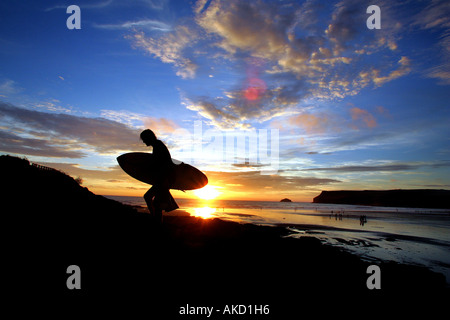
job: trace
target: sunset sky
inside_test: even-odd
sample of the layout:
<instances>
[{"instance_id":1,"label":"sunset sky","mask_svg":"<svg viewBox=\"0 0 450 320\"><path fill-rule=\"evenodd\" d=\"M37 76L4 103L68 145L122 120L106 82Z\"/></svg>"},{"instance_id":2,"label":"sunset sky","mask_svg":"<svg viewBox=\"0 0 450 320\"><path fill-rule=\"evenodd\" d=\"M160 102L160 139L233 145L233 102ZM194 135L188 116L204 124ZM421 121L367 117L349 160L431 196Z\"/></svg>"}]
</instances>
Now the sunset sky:
<instances>
[{"instance_id":1,"label":"sunset sky","mask_svg":"<svg viewBox=\"0 0 450 320\"><path fill-rule=\"evenodd\" d=\"M278 200L287 197L295 201L310 201L323 190L450 188L450 7L447 1L281 1L223 1L115 0L31 1L3 0L0 5L0 153L26 157L31 161L60 169L75 177L81 177L84 185L97 194L142 196L149 187L129 177L117 166L116 157L125 152L150 151L138 138L143 128L151 128L169 147L172 157L194 165L208 175L210 185L218 191L221 199ZM68 30L66 8L74 3L81 8L81 29ZM381 8L381 29L368 29L366 8L373 3ZM247 142L244 149L230 150L235 139ZM192 192L176 192L174 197L196 197ZM253 145L249 137L255 134L259 137Z\"/></svg>"}]
</instances>

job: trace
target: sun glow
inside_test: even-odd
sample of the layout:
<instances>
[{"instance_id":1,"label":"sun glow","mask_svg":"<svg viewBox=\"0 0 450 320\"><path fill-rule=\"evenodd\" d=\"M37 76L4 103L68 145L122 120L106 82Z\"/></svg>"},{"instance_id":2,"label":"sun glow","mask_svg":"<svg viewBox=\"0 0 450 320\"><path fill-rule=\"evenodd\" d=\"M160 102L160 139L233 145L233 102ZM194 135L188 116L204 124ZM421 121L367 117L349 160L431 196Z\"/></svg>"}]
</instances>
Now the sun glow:
<instances>
[{"instance_id":1,"label":"sun glow","mask_svg":"<svg viewBox=\"0 0 450 320\"><path fill-rule=\"evenodd\" d=\"M201 199L206 200L210 200L214 199L221 194L221 192L217 190L216 191L217 186L208 185L200 189L194 190L194 194Z\"/></svg>"},{"instance_id":2,"label":"sun glow","mask_svg":"<svg viewBox=\"0 0 450 320\"><path fill-rule=\"evenodd\" d=\"M205 207L201 207L203 208L193 208L193 213L192 211L191 215L205 219L211 218L216 210L215 208Z\"/></svg>"}]
</instances>

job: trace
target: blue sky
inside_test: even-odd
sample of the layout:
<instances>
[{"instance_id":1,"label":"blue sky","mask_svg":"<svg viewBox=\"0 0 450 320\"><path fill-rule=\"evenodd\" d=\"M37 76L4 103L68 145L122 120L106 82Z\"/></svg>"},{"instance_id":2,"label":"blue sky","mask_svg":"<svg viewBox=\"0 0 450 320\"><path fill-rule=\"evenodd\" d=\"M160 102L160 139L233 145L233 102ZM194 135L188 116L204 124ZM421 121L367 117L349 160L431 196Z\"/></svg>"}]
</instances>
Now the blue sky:
<instances>
[{"instance_id":1,"label":"blue sky","mask_svg":"<svg viewBox=\"0 0 450 320\"><path fill-rule=\"evenodd\" d=\"M101 0L68 2L62 1L7 1L0 2L0 153L22 156L83 178L85 186L99 194L142 195L148 187L129 178L118 168L115 159L120 153L146 150L138 138L140 130L149 127L169 146L173 157L193 164L205 171L222 198L249 199L274 199L288 197L298 201L310 201L323 190L355 189L450 188L450 90L450 10L447 1L199 1ZM373 3L381 8L381 29L368 29L366 8ZM81 11L81 29L68 30L66 7L77 4ZM248 142L242 151L236 145L236 158L230 157L229 138ZM250 146L251 134L258 134L255 152ZM262 142L264 132L270 137L267 149ZM200 125L203 131L199 138L194 132ZM252 152L259 153L260 158L252 162ZM268 161L261 154L271 155Z\"/></svg>"}]
</instances>

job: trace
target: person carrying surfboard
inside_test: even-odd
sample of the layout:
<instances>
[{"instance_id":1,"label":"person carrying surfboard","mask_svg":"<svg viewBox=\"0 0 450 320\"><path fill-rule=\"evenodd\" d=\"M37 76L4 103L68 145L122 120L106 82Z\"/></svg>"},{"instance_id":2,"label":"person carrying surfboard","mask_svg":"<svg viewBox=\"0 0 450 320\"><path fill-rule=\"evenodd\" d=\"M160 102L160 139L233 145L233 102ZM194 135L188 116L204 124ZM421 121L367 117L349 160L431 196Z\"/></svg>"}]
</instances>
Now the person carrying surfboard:
<instances>
[{"instance_id":1,"label":"person carrying surfboard","mask_svg":"<svg viewBox=\"0 0 450 320\"><path fill-rule=\"evenodd\" d=\"M157 167L159 170L157 172L156 181L150 189L145 193L144 198L151 214L153 216L156 223L162 223L162 210L169 212L178 208L179 207L170 192L169 187L175 178L175 165L172 161L170 153L167 147L162 141L157 139L153 131L147 128L146 130L142 131L140 135L141 140L148 146L153 146L153 154L155 158Z\"/></svg>"}]
</instances>

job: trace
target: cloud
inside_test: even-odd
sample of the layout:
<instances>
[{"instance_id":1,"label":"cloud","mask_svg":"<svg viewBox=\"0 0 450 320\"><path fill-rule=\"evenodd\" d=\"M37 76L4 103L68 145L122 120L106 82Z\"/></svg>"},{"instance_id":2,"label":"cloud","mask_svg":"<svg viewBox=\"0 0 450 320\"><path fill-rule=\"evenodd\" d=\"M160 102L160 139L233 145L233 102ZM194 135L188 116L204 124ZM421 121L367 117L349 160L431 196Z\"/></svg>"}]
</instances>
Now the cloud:
<instances>
[{"instance_id":1,"label":"cloud","mask_svg":"<svg viewBox=\"0 0 450 320\"><path fill-rule=\"evenodd\" d=\"M250 2L246 1L217 1L210 4L207 10L197 16L197 23L207 32L216 36L216 46L235 56L243 53L275 63L271 71L272 73L289 72L296 74L297 78L301 76L314 76L319 68L308 63L311 56L316 48L324 42L322 36L311 35L301 38L296 37L293 31L298 21L298 12L301 8L293 3L287 5L277 4L271 4L259 1Z\"/></svg>"},{"instance_id":2,"label":"cloud","mask_svg":"<svg viewBox=\"0 0 450 320\"><path fill-rule=\"evenodd\" d=\"M304 138L299 137L306 133L310 139L321 139L320 135L333 133L331 134L341 138L350 135L355 135L355 131L362 127L373 128L377 127L377 122L374 116L366 110L360 108L354 107L350 109L351 120L336 113L331 110L321 111L314 107L306 108L299 114L290 115L279 120L272 120L271 125L290 134L295 134L295 141L301 144L305 144ZM382 107L376 111L389 117L388 111Z\"/></svg>"},{"instance_id":3,"label":"cloud","mask_svg":"<svg viewBox=\"0 0 450 320\"><path fill-rule=\"evenodd\" d=\"M444 64L433 67L427 70L427 76L431 78L435 78L439 80L439 84L440 83L444 85L449 85L450 83L450 64L444 63Z\"/></svg>"},{"instance_id":4,"label":"cloud","mask_svg":"<svg viewBox=\"0 0 450 320\"><path fill-rule=\"evenodd\" d=\"M371 67L367 69L361 66L362 70L354 76L350 76L344 72L340 74L336 74L332 76L323 78L316 82L319 88L315 90L315 95L322 98L329 99L334 97L343 99L347 96L353 96L359 94L360 91L372 84L375 88L380 87L388 82L404 76L410 73L412 69L411 66L411 61L407 56L402 56L397 62L398 68L390 71L385 77L380 74L384 71L380 68Z\"/></svg>"},{"instance_id":5,"label":"cloud","mask_svg":"<svg viewBox=\"0 0 450 320\"><path fill-rule=\"evenodd\" d=\"M186 104L187 109L198 112L197 113L201 116L209 121L208 125L224 130L233 129L237 128L246 129L250 128L250 124L246 123L243 123L239 117L231 112L223 110L215 103L210 102L199 99L194 103L188 101Z\"/></svg>"},{"instance_id":6,"label":"cloud","mask_svg":"<svg viewBox=\"0 0 450 320\"><path fill-rule=\"evenodd\" d=\"M18 93L18 92L22 91L22 88L19 87L16 82L10 79L7 79L0 83L0 94L5 95L9 95Z\"/></svg>"},{"instance_id":7,"label":"cloud","mask_svg":"<svg viewBox=\"0 0 450 320\"><path fill-rule=\"evenodd\" d=\"M168 1L169 0L138 0L146 5L155 10L163 10L166 5Z\"/></svg>"},{"instance_id":8,"label":"cloud","mask_svg":"<svg viewBox=\"0 0 450 320\"><path fill-rule=\"evenodd\" d=\"M441 28L445 28L447 32L450 27L450 7L448 1L442 0L433 0L435 1L430 1L428 5L415 16L415 20L414 24L419 26L424 29Z\"/></svg>"},{"instance_id":9,"label":"cloud","mask_svg":"<svg viewBox=\"0 0 450 320\"><path fill-rule=\"evenodd\" d=\"M342 50L346 47L347 42L354 39L359 32L360 28L357 26L363 26L366 18L364 15L365 11L360 10L362 6L357 6L351 1L342 1L336 5L336 8L332 16L332 20L325 32L331 41L335 43L336 47L334 49L335 51Z\"/></svg>"},{"instance_id":10,"label":"cloud","mask_svg":"<svg viewBox=\"0 0 450 320\"><path fill-rule=\"evenodd\" d=\"M309 152L316 152L321 154L332 153L347 151L371 149L375 150L386 149L397 149L400 147L414 148L417 143L422 143L425 138L430 139L423 132L424 128L413 128L409 125L399 124L397 127L388 129L384 126L379 126L365 130L360 130L368 126L361 120L355 123L352 119L348 119L341 117L336 118L332 113L328 117L333 120L326 128L326 134L314 133L305 135L305 131L292 130L288 121L281 122L284 131L280 133L287 145L283 154L292 157L297 157Z\"/></svg>"},{"instance_id":11,"label":"cloud","mask_svg":"<svg viewBox=\"0 0 450 320\"><path fill-rule=\"evenodd\" d=\"M115 24L94 24L94 27L101 29L112 30L117 30L138 29L142 29L150 31L154 30L159 31L167 32L172 30L171 26L163 22L157 20L147 19L143 19L145 20L131 21Z\"/></svg>"},{"instance_id":12,"label":"cloud","mask_svg":"<svg viewBox=\"0 0 450 320\"><path fill-rule=\"evenodd\" d=\"M371 114L366 110L361 109L356 107L355 107L350 110L350 113L352 118L355 122L360 121L364 122L367 127L369 128L373 128L377 126L377 123L373 115Z\"/></svg>"},{"instance_id":13,"label":"cloud","mask_svg":"<svg viewBox=\"0 0 450 320\"><path fill-rule=\"evenodd\" d=\"M264 59L274 64L271 73L294 73L298 79L302 77L315 78L322 76L324 71L329 71L327 67L348 64L352 59L348 54L340 55L344 49L336 50L336 45L347 48L346 43L360 33L361 25L365 27L365 7L356 1L341 1L332 16L332 20L327 29L313 28L311 24L319 22L313 17L306 22L302 20L305 16L303 11L306 7L308 12L320 11L320 6L314 5L309 2L300 5L296 2L287 2L283 4L272 4L260 1L217 1L210 4L207 10L197 15L197 23L207 32L216 36L216 46L235 56L239 54L246 53L254 57ZM354 47L349 47L350 52ZM316 16L311 12L311 16ZM301 27L306 27L304 31Z\"/></svg>"},{"instance_id":14,"label":"cloud","mask_svg":"<svg viewBox=\"0 0 450 320\"><path fill-rule=\"evenodd\" d=\"M168 0L140 0L128 1L106 0L95 2L86 0L82 3L76 3L80 8L81 10L86 9L101 9L106 8L110 6L123 6L136 5L136 4L141 6L141 8L156 10L161 11L166 7ZM67 4L61 4L46 8L44 11L47 12L57 9L65 9L69 6L71 2L67 2Z\"/></svg>"},{"instance_id":15,"label":"cloud","mask_svg":"<svg viewBox=\"0 0 450 320\"><path fill-rule=\"evenodd\" d=\"M206 171L205 173L208 177L210 181L217 185L243 185L242 190L247 194L254 192L261 192L268 187L273 187L276 192L281 192L285 191L289 192L293 191L304 190L305 188L324 185L341 182L341 181L334 179L310 177L288 176L278 175L262 175L257 171L224 172Z\"/></svg>"},{"instance_id":16,"label":"cloud","mask_svg":"<svg viewBox=\"0 0 450 320\"><path fill-rule=\"evenodd\" d=\"M222 38L218 45L229 52L234 53L239 49L252 52L254 56L262 58L274 58L284 54L287 40L287 36L285 32L287 26L293 22L294 15L283 17L283 21L279 21L280 25L275 21L270 18L273 18L272 12L278 11L275 6L259 2L235 1L220 2L218 1L210 4L208 9L197 17L198 24L204 28L207 32L216 34Z\"/></svg>"},{"instance_id":17,"label":"cloud","mask_svg":"<svg viewBox=\"0 0 450 320\"><path fill-rule=\"evenodd\" d=\"M220 98L212 99L204 97L198 97L193 101L186 99L184 103L187 109L197 112L202 117L208 120L208 124L221 130L228 130L235 129L244 130L252 128L252 123L262 123L283 115L290 115L299 111L293 111L292 106L280 100L285 98L280 96L274 91L265 93L265 95L256 101L252 101L245 98L244 92L240 90L232 91L227 93L228 98Z\"/></svg>"},{"instance_id":18,"label":"cloud","mask_svg":"<svg viewBox=\"0 0 450 320\"><path fill-rule=\"evenodd\" d=\"M129 36L133 45L165 63L173 65L177 75L184 79L195 78L199 68L213 70L216 64L225 61L235 72L247 74L247 79L240 78L230 87L223 89L224 96L188 96L186 106L208 120L210 124L220 129L245 128L252 126L251 121L261 123L284 115L298 113L298 109L307 99L334 100L356 95L362 90L371 86L376 88L410 73L412 69L410 59L405 56L399 57L394 53L399 52L398 40L401 29L394 13L397 4L381 1L383 9L383 25L387 30L368 31L366 27L366 9L370 1L342 0L332 8L313 1L285 1L281 3L270 3L263 1L206 1L202 0L193 5L194 21L185 19L170 31L163 34L149 35L141 31ZM376 60L373 55L384 50L383 56ZM216 83L222 81L215 75ZM397 69L391 66L397 62ZM384 54L388 49L389 55Z\"/></svg>"},{"instance_id":19,"label":"cloud","mask_svg":"<svg viewBox=\"0 0 450 320\"><path fill-rule=\"evenodd\" d=\"M414 17L415 19L412 25L420 27L422 29L429 29L439 33L439 39L437 46L441 53L441 60L437 65L426 70L426 75L429 77L438 79L442 85L446 85L450 84L450 6L447 0L436 0L431 2Z\"/></svg>"},{"instance_id":20,"label":"cloud","mask_svg":"<svg viewBox=\"0 0 450 320\"><path fill-rule=\"evenodd\" d=\"M61 106L60 101L56 99L51 99L48 101L38 102L34 104L33 103L33 108L39 109L43 109L47 111L54 112L62 113L62 112L66 113L70 113L73 112L72 108L70 107L65 107Z\"/></svg>"},{"instance_id":21,"label":"cloud","mask_svg":"<svg viewBox=\"0 0 450 320\"><path fill-rule=\"evenodd\" d=\"M322 171L343 172L347 173L358 172L386 172L401 171L405 171L414 170L418 167L406 164L397 164L395 165L390 165L368 166L343 166L339 167L321 168L315 168L305 169L305 171Z\"/></svg>"},{"instance_id":22,"label":"cloud","mask_svg":"<svg viewBox=\"0 0 450 320\"><path fill-rule=\"evenodd\" d=\"M20 108L0 101L0 123L1 131L5 140L2 141L1 151L17 153L27 155L36 155L52 157L67 157L71 158L80 157L93 152L104 154L116 153L125 150L140 149L139 135L140 130L131 128L125 124L103 118L89 118L66 114L50 113Z\"/></svg>"},{"instance_id":23,"label":"cloud","mask_svg":"<svg viewBox=\"0 0 450 320\"><path fill-rule=\"evenodd\" d=\"M101 116L107 119L122 123L129 127L133 127L137 129L142 130L146 128L152 129L157 135L161 135L166 136L166 135L174 133L179 127L175 122L169 119L164 118L160 118L150 117L142 114L131 112L124 110L116 111L118 110L101 110Z\"/></svg>"},{"instance_id":24,"label":"cloud","mask_svg":"<svg viewBox=\"0 0 450 320\"><path fill-rule=\"evenodd\" d=\"M232 166L238 168L244 168L255 169L267 166L269 166L269 164L259 164L241 163L233 163Z\"/></svg>"},{"instance_id":25,"label":"cloud","mask_svg":"<svg viewBox=\"0 0 450 320\"><path fill-rule=\"evenodd\" d=\"M314 134L327 132L331 127L334 127L334 124L332 124L332 120L327 115L323 113L318 115L307 113L303 113L298 115L293 116L288 119L288 123L295 126L299 127L307 133L310 134Z\"/></svg>"},{"instance_id":26,"label":"cloud","mask_svg":"<svg viewBox=\"0 0 450 320\"><path fill-rule=\"evenodd\" d=\"M263 122L285 114L287 109L297 107L308 98L332 100L358 94L361 90L370 85L377 87L407 74L411 71L410 60L406 57L397 58L399 66L395 71L390 67L391 63L368 63L362 56L367 57L383 47L393 51L398 49L395 37L383 31L378 33L367 32L366 23L366 2L347 0L338 3L333 10L328 24L325 29L321 26L319 17L329 13L327 8L311 1L306 1L300 4L296 1L273 4L261 1L229 1L199 2L195 8L197 25L210 36L210 40L215 48L226 52L225 59L235 63L240 69L244 65L251 70L256 68L251 62L255 59L260 59L261 63L259 80L265 82L265 91L259 94L256 102L250 103L244 97L245 88L227 90L226 96L214 99L202 97L190 97L189 109L198 111L213 123L239 121L236 126L246 125L252 116L257 122ZM383 2L383 9L389 13L390 4ZM386 25L391 26L393 22L386 14ZM397 33L397 26L392 28Z\"/></svg>"},{"instance_id":27,"label":"cloud","mask_svg":"<svg viewBox=\"0 0 450 320\"><path fill-rule=\"evenodd\" d=\"M148 128L154 131L157 136L162 135L166 135L174 133L180 127L173 121L168 119L162 118L149 117L145 117L143 120L143 125L144 123L145 128Z\"/></svg>"},{"instance_id":28,"label":"cloud","mask_svg":"<svg viewBox=\"0 0 450 320\"><path fill-rule=\"evenodd\" d=\"M12 133L0 130L0 150L7 153L20 154L32 156L39 156L61 158L80 158L86 156L86 153L79 150L78 146L67 142L64 146L53 144L45 139L33 138L27 138L14 133Z\"/></svg>"},{"instance_id":29,"label":"cloud","mask_svg":"<svg viewBox=\"0 0 450 320\"><path fill-rule=\"evenodd\" d=\"M94 3L90 2L87 4L78 4L81 10L82 9L93 9L104 8L112 4L113 2L113 0L106 0L104 1L96 2ZM58 5L46 8L44 11L46 12L51 11L57 9L65 9L71 4L66 4L68 5Z\"/></svg>"},{"instance_id":30,"label":"cloud","mask_svg":"<svg viewBox=\"0 0 450 320\"><path fill-rule=\"evenodd\" d=\"M142 128L143 122L143 121L145 117L143 114L136 113L124 110L111 110L103 109L105 110L101 110L100 114L102 118L105 118L113 121L122 123L130 127Z\"/></svg>"},{"instance_id":31,"label":"cloud","mask_svg":"<svg viewBox=\"0 0 450 320\"><path fill-rule=\"evenodd\" d=\"M409 58L402 56L398 63L400 65L398 69L395 70L390 72L387 76L378 76L379 72L377 69L374 73L375 77L372 79L377 88L385 83L393 80L403 76L407 74L411 71L411 66L410 68L411 63Z\"/></svg>"},{"instance_id":32,"label":"cloud","mask_svg":"<svg viewBox=\"0 0 450 320\"><path fill-rule=\"evenodd\" d=\"M127 38L131 39L134 46L143 50L159 59L164 63L168 63L174 65L177 69L176 74L184 79L190 78L194 78L198 66L189 58L185 57L185 49L190 46L195 42L195 32L187 27L185 26L177 26L174 31L166 33L166 34L158 38L148 36L141 32L137 32Z\"/></svg>"},{"instance_id":33,"label":"cloud","mask_svg":"<svg viewBox=\"0 0 450 320\"><path fill-rule=\"evenodd\" d=\"M300 170L301 171L328 171L342 173L367 172L385 172L406 171L410 171L417 170L423 167L433 168L450 167L450 161L439 161L437 162L421 162L399 163L395 163L372 165L352 165L331 167L327 167L311 168Z\"/></svg>"}]
</instances>

